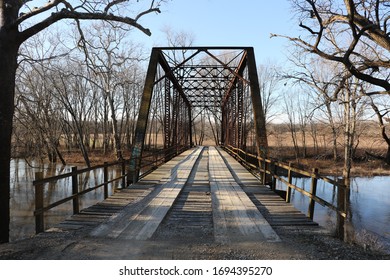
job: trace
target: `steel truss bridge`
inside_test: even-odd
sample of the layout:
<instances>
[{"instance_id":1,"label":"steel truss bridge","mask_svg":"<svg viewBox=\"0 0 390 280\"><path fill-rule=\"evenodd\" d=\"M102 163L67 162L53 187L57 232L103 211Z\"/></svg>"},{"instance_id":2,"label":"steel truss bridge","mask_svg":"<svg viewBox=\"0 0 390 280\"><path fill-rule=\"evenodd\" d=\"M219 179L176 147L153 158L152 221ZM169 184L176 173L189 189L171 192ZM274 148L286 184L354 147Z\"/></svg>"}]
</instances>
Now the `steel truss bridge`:
<instances>
[{"instance_id":1,"label":"steel truss bridge","mask_svg":"<svg viewBox=\"0 0 390 280\"><path fill-rule=\"evenodd\" d=\"M131 239L141 246L139 241L162 242L171 240L178 241L215 242L223 244L245 242L278 242L298 227L320 234L318 224L313 221L315 205L320 204L337 212L337 233L343 234L347 210L345 202L347 188L339 182L321 175L316 167L311 171L301 170L293 165L267 158L267 139L253 48L247 47L191 47L187 48L153 48L145 83L130 161L123 161L81 170L72 167L72 172L49 178L43 178L43 172L38 172L33 183L35 190L35 224L37 233L45 231L44 213L51 209L72 200L74 215L57 226L60 232L71 231L89 232L84 238L100 238L106 240L116 239L125 249ZM71 177L72 195L45 206L45 184ZM196 121L203 113L213 118L212 126L217 147L198 145ZM80 190L77 176L103 167L103 181L92 187ZM318 179L337 188L337 205L316 195ZM85 194L103 187L104 201L80 210L79 199ZM300 192L309 198L307 217L290 204L292 190ZM310 192L292 183L293 175L310 178ZM122 171L119 177L109 179L108 168L120 166ZM119 180L122 185L110 196L108 186ZM276 190L276 180L286 185L286 191ZM261 182L253 173L261 175Z\"/></svg>"},{"instance_id":2,"label":"steel truss bridge","mask_svg":"<svg viewBox=\"0 0 390 280\"><path fill-rule=\"evenodd\" d=\"M252 47L171 47L169 48L153 48L150 59L136 127L134 144L131 155L130 166L131 174L128 179L133 182L138 182L141 173L147 174L146 166L152 165L156 166L167 161L187 149L194 146L195 128L195 122L201 113L207 113L213 117L213 131L216 144L222 146L228 146L258 154L260 156L265 155L267 148L267 141L264 114L262 108L254 51Z\"/></svg>"}]
</instances>

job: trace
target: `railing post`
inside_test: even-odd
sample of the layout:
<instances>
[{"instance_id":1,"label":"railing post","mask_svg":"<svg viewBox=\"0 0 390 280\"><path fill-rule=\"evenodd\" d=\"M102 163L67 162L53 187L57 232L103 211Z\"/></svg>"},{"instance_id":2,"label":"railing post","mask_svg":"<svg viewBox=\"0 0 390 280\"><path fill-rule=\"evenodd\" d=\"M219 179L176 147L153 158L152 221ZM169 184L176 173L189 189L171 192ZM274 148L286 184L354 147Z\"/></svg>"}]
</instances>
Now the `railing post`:
<instances>
[{"instance_id":1,"label":"railing post","mask_svg":"<svg viewBox=\"0 0 390 280\"><path fill-rule=\"evenodd\" d=\"M78 180L77 167L72 167L72 194L75 195L76 195L73 199L73 214L78 214L79 212L79 200L78 191L79 193L78 186Z\"/></svg>"},{"instance_id":2,"label":"railing post","mask_svg":"<svg viewBox=\"0 0 390 280\"><path fill-rule=\"evenodd\" d=\"M105 162L104 163L104 179L103 177L104 183L104 199L108 198L108 170L107 164L109 163Z\"/></svg>"},{"instance_id":3,"label":"railing post","mask_svg":"<svg viewBox=\"0 0 390 280\"><path fill-rule=\"evenodd\" d=\"M336 236L341 239L344 240L345 228L345 219L346 219L342 214L342 213L346 213L346 207L345 194L346 192L344 184L339 181L338 180L337 188L338 186L337 193L337 207L340 212L337 212L336 229Z\"/></svg>"},{"instance_id":4,"label":"railing post","mask_svg":"<svg viewBox=\"0 0 390 280\"><path fill-rule=\"evenodd\" d=\"M272 170L272 177L271 190L275 191L276 189L276 182L277 178L276 180L277 170L277 166L275 161L273 161L271 162Z\"/></svg>"},{"instance_id":5,"label":"railing post","mask_svg":"<svg viewBox=\"0 0 390 280\"><path fill-rule=\"evenodd\" d=\"M289 203L291 202L291 188L288 184L286 190L286 202ZM289 164L288 173L288 183L291 184L292 182L292 173L291 171L292 165L291 161Z\"/></svg>"},{"instance_id":6,"label":"railing post","mask_svg":"<svg viewBox=\"0 0 390 280\"><path fill-rule=\"evenodd\" d=\"M266 185L266 181L267 171L268 165L265 158L264 158L263 162L264 170L262 180L262 184L265 185Z\"/></svg>"},{"instance_id":7,"label":"railing post","mask_svg":"<svg viewBox=\"0 0 390 280\"><path fill-rule=\"evenodd\" d=\"M121 164L122 176L122 188L125 188L126 186L126 164L125 160L122 160Z\"/></svg>"},{"instance_id":8,"label":"railing post","mask_svg":"<svg viewBox=\"0 0 390 280\"><path fill-rule=\"evenodd\" d=\"M317 180L318 169L317 168L313 168L312 170L311 183L311 188L310 192L312 196L316 196L317 182L318 178ZM314 217L315 201L313 198L310 198L309 208L308 211L308 215L311 220L313 220Z\"/></svg>"},{"instance_id":9,"label":"railing post","mask_svg":"<svg viewBox=\"0 0 390 280\"><path fill-rule=\"evenodd\" d=\"M42 184L39 184L35 185L35 214L34 212L35 218L35 226L36 234L37 234L44 231L44 212L42 211L43 207L44 199L43 195L44 193L43 189L44 185ZM43 179L43 172L36 172L35 175L35 180L39 180Z\"/></svg>"}]
</instances>

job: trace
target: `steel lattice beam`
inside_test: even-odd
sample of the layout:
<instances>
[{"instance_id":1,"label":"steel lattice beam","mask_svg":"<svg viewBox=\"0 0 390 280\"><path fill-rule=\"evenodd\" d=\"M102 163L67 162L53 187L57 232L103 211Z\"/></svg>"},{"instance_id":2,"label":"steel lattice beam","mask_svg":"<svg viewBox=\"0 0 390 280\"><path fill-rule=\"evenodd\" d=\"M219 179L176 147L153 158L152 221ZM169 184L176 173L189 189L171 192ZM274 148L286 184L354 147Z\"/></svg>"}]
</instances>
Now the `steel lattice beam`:
<instances>
[{"instance_id":1,"label":"steel lattice beam","mask_svg":"<svg viewBox=\"0 0 390 280\"><path fill-rule=\"evenodd\" d=\"M197 112L206 110L214 115L216 120L221 118L220 131L222 145L231 145L241 148L246 146L249 128L256 136L256 142L259 153L266 153L267 143L264 114L262 108L259 85L253 48L249 47L173 47L171 48L153 48L146 77L136 128L130 168L133 174L129 181L137 182L143 159L143 155L146 139L155 139L153 149L157 149L159 136L149 134L161 131L162 147L165 151L165 161L172 151L178 152L185 148L193 145L192 138L192 114ZM154 108L161 105L161 109ZM150 143L147 147L151 150ZM157 153L153 150L149 153ZM248 123L253 125L248 127ZM148 124L151 128L147 129ZM149 109L153 106L153 110Z\"/></svg>"}]
</instances>

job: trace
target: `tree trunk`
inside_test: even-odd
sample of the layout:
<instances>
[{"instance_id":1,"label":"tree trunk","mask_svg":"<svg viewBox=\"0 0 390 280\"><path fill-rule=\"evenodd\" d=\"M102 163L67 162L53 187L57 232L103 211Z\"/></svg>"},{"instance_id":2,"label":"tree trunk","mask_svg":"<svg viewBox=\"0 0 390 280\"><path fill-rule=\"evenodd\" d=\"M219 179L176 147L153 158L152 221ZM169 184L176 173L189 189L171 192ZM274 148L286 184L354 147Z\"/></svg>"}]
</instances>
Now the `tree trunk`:
<instances>
[{"instance_id":1,"label":"tree trunk","mask_svg":"<svg viewBox=\"0 0 390 280\"><path fill-rule=\"evenodd\" d=\"M336 161L337 161L338 156L337 145L337 129L334 121L333 116L331 105L331 103L328 99L326 102L327 115L328 114L330 125L332 132L332 142L333 156L333 160ZM325 148L326 150L326 147Z\"/></svg>"},{"instance_id":2,"label":"tree trunk","mask_svg":"<svg viewBox=\"0 0 390 280\"><path fill-rule=\"evenodd\" d=\"M79 144L83 157L88 168L91 167L90 159L89 158L88 151L84 143L83 133L83 129L81 128L81 124L78 124L75 119L75 123L78 135L79 143Z\"/></svg>"},{"instance_id":3,"label":"tree trunk","mask_svg":"<svg viewBox=\"0 0 390 280\"><path fill-rule=\"evenodd\" d=\"M9 241L10 204L10 167L12 124L14 112L15 79L17 64L17 56L19 45L16 41L17 35L17 30L8 30L1 26L5 23L1 21L4 14L0 13L0 96L1 100L0 105L0 184L0 243L10 242ZM0 6L0 11L3 12L1 8Z\"/></svg>"},{"instance_id":4,"label":"tree trunk","mask_svg":"<svg viewBox=\"0 0 390 280\"><path fill-rule=\"evenodd\" d=\"M384 162L390 165L390 139L386 132L386 127L384 121L384 115L382 115L378 107L374 104L373 100L371 100L371 106L377 116L380 130L382 138L384 139L387 145L387 152L383 160L384 160Z\"/></svg>"},{"instance_id":5,"label":"tree trunk","mask_svg":"<svg viewBox=\"0 0 390 280\"><path fill-rule=\"evenodd\" d=\"M109 144L108 127L108 112L107 103L107 99L105 96L104 101L104 107L103 124L103 151L105 155L108 153L109 148Z\"/></svg>"},{"instance_id":6,"label":"tree trunk","mask_svg":"<svg viewBox=\"0 0 390 280\"><path fill-rule=\"evenodd\" d=\"M351 179L352 157L352 152L353 146L356 130L356 104L354 100L356 93L352 96L349 88L345 89L344 106L344 159L343 176L344 184L346 188L344 192L345 197L344 201L345 205L346 216L344 227L344 233L343 240L349 242L351 237L351 221L352 219L350 210L350 193Z\"/></svg>"},{"instance_id":7,"label":"tree trunk","mask_svg":"<svg viewBox=\"0 0 390 280\"><path fill-rule=\"evenodd\" d=\"M59 147L58 149L59 143L56 147L55 145L55 150L57 154L57 155L59 158L63 166L64 165L65 167L66 163L66 162L62 155L62 154L59 149Z\"/></svg>"},{"instance_id":8,"label":"tree trunk","mask_svg":"<svg viewBox=\"0 0 390 280\"><path fill-rule=\"evenodd\" d=\"M120 133L118 129L118 124L115 112L114 99L110 96L111 94L110 92L106 92L109 103L109 106L111 111L112 129L114 140L114 148L116 156L116 157L118 161L123 159L120 137Z\"/></svg>"}]
</instances>

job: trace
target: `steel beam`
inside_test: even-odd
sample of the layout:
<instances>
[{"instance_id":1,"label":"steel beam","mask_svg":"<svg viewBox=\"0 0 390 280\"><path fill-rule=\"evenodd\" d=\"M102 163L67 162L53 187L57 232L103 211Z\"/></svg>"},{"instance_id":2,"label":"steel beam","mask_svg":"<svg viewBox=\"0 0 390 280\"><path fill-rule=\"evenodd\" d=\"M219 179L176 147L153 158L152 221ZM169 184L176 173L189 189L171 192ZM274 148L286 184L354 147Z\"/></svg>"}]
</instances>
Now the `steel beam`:
<instances>
[{"instance_id":1,"label":"steel beam","mask_svg":"<svg viewBox=\"0 0 390 280\"><path fill-rule=\"evenodd\" d=\"M249 47L174 47L170 48L153 48L149 64L136 127L130 165L131 175L129 181L133 182L138 181L148 122L150 106L162 106L156 112L161 124L155 123L164 129L164 149L174 148L179 149L193 145L192 134L192 109L196 107L202 107L214 114L222 113L221 134L220 140L222 144L243 148L247 140L246 117L249 111L246 104L250 100L252 104L255 139L260 155L266 154L268 146L266 135L264 114L262 108L257 72L253 48ZM225 62L220 59L212 50L231 50L235 52L234 57ZM169 51L189 51L188 56L183 54L182 61L176 59L176 55L170 56ZM210 57L212 61L209 65L203 56L198 60L198 55ZM155 134L156 144L159 127L156 126ZM157 88L161 89L160 96L155 96ZM159 101L155 105L154 98ZM163 73L157 73L158 68Z\"/></svg>"},{"instance_id":2,"label":"steel beam","mask_svg":"<svg viewBox=\"0 0 390 280\"><path fill-rule=\"evenodd\" d=\"M159 58L159 51L155 49L152 49L150 60L145 81L144 89L141 101L135 132L135 137L133 142L133 146L131 154L129 172L128 182L131 183L137 182L139 178L140 169L142 158L142 154L143 150L146 131L152 96Z\"/></svg>"},{"instance_id":3,"label":"steel beam","mask_svg":"<svg viewBox=\"0 0 390 280\"><path fill-rule=\"evenodd\" d=\"M268 143L267 139L265 118L261 100L259 83L256 65L254 52L253 48L247 48L247 60L248 74L250 82L250 91L253 111L254 117L254 121L256 137L256 142L258 150L259 156L267 156L268 150Z\"/></svg>"}]
</instances>

